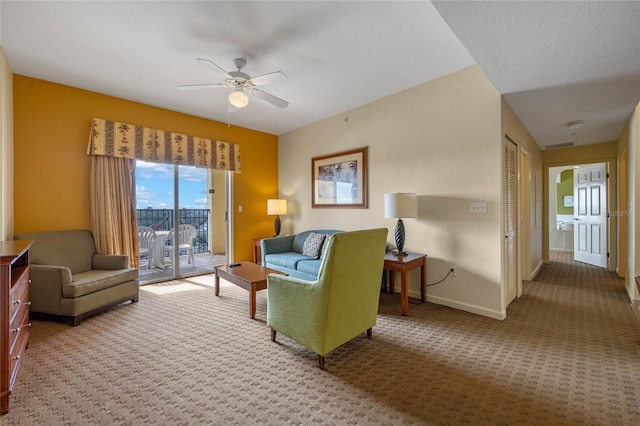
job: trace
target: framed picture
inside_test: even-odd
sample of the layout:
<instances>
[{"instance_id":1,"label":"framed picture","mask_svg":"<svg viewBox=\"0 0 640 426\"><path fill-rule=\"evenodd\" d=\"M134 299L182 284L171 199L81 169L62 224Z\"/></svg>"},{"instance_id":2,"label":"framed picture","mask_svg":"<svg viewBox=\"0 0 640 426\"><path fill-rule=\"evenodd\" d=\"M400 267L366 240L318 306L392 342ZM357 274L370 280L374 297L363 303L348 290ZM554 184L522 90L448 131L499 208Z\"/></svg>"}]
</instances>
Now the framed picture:
<instances>
[{"instance_id":1,"label":"framed picture","mask_svg":"<svg viewBox=\"0 0 640 426\"><path fill-rule=\"evenodd\" d=\"M367 184L367 146L356 149L312 158L312 208L368 208L367 195L368 191Z\"/></svg>"},{"instance_id":2,"label":"framed picture","mask_svg":"<svg viewBox=\"0 0 640 426\"><path fill-rule=\"evenodd\" d=\"M574 205L574 197L572 196L564 196L564 207L573 207Z\"/></svg>"}]
</instances>

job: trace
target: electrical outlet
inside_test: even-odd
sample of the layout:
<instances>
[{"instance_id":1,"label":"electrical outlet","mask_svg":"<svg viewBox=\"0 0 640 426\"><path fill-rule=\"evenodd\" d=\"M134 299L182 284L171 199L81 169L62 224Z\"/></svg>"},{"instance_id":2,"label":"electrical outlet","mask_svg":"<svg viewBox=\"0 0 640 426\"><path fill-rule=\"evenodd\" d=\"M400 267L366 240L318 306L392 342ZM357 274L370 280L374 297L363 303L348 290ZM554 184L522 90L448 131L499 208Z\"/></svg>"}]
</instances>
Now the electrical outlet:
<instances>
[{"instance_id":1,"label":"electrical outlet","mask_svg":"<svg viewBox=\"0 0 640 426\"><path fill-rule=\"evenodd\" d=\"M484 214L488 213L488 209L487 202L471 202L470 205L470 213L477 214Z\"/></svg>"},{"instance_id":2,"label":"electrical outlet","mask_svg":"<svg viewBox=\"0 0 640 426\"><path fill-rule=\"evenodd\" d=\"M450 266L451 276L457 276L457 270L455 266L451 265Z\"/></svg>"}]
</instances>

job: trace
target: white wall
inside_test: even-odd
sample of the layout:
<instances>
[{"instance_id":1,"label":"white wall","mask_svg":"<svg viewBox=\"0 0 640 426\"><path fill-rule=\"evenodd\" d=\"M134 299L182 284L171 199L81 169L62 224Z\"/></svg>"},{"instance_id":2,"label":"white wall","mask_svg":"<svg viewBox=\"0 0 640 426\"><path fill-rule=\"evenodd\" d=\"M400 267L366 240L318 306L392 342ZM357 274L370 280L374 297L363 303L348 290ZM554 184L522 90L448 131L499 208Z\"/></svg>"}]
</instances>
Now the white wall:
<instances>
[{"instance_id":1,"label":"white wall","mask_svg":"<svg viewBox=\"0 0 640 426\"><path fill-rule=\"evenodd\" d=\"M640 151L639 147L640 143L640 103L635 109L630 121L629 144L629 152L628 156L629 160L628 175L629 179L628 194L628 205L630 217L628 221L628 240L629 244L628 257L628 267L634 276L626 277L629 293L633 296L635 304L640 304L640 294L636 291L635 284L635 276L640 276L640 210L637 203L640 199Z\"/></svg>"},{"instance_id":2,"label":"white wall","mask_svg":"<svg viewBox=\"0 0 640 426\"><path fill-rule=\"evenodd\" d=\"M418 196L418 218L404 220L407 235L405 249L428 254L428 284L441 279L452 264L458 268L457 276L427 289L428 300L494 318L505 318L506 309L502 300L501 248L502 238L501 209L502 165L501 97L478 66L473 66L409 90L282 135L279 139L279 196L288 200L289 212L283 219L283 233L292 233L315 228L331 228L347 230L386 226L389 230L388 242L392 245L395 219L384 219L383 194L393 192L415 192ZM362 147L369 146L369 209L311 209L311 157ZM469 207L470 201L487 201L489 214L470 214ZM419 297L419 277L417 269L410 277L410 296Z\"/></svg>"}]
</instances>

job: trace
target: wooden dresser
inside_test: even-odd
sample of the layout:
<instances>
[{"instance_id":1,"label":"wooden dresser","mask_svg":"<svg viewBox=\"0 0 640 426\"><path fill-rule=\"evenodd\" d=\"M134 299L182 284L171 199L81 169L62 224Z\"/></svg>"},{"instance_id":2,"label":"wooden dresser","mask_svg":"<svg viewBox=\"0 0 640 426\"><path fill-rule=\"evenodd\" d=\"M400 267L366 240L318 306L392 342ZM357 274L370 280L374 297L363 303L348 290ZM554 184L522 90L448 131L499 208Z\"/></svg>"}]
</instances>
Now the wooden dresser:
<instances>
[{"instance_id":1,"label":"wooden dresser","mask_svg":"<svg viewBox=\"0 0 640 426\"><path fill-rule=\"evenodd\" d=\"M9 396L14 385L24 352L28 344L30 324L29 319L29 249L33 241L25 240L18 241L6 241L0 242L0 391L0 414L6 414L9 410Z\"/></svg>"}]
</instances>

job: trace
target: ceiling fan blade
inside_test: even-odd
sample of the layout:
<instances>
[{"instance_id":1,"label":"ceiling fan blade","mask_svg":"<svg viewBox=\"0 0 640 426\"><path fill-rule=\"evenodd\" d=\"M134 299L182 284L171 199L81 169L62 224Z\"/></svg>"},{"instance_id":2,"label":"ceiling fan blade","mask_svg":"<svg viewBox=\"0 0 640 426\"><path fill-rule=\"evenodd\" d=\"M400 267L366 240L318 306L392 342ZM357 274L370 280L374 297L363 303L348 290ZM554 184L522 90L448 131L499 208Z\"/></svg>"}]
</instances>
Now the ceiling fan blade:
<instances>
[{"instance_id":1,"label":"ceiling fan blade","mask_svg":"<svg viewBox=\"0 0 640 426\"><path fill-rule=\"evenodd\" d=\"M197 58L196 60L203 65L217 73L221 74L222 75L227 78L232 78L232 76L225 70L213 62L207 59L201 58Z\"/></svg>"},{"instance_id":2,"label":"ceiling fan blade","mask_svg":"<svg viewBox=\"0 0 640 426\"><path fill-rule=\"evenodd\" d=\"M283 109L287 107L289 103L275 96L255 88L253 88L248 91L253 95L278 107Z\"/></svg>"},{"instance_id":3,"label":"ceiling fan blade","mask_svg":"<svg viewBox=\"0 0 640 426\"><path fill-rule=\"evenodd\" d=\"M223 88L230 87L226 84L222 83L215 83L211 84L200 84L186 85L182 85L176 86L179 88L177 89L185 90L202 89L219 88Z\"/></svg>"},{"instance_id":4,"label":"ceiling fan blade","mask_svg":"<svg viewBox=\"0 0 640 426\"><path fill-rule=\"evenodd\" d=\"M288 81L288 77L284 73L280 71L269 73L257 76L252 77L250 80L253 84L257 86L261 86L280 82L284 82Z\"/></svg>"}]
</instances>

